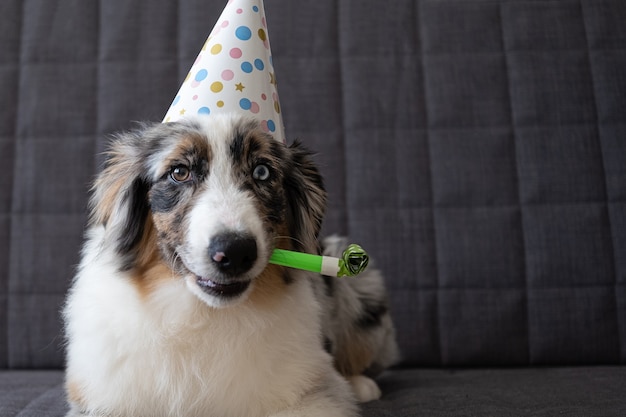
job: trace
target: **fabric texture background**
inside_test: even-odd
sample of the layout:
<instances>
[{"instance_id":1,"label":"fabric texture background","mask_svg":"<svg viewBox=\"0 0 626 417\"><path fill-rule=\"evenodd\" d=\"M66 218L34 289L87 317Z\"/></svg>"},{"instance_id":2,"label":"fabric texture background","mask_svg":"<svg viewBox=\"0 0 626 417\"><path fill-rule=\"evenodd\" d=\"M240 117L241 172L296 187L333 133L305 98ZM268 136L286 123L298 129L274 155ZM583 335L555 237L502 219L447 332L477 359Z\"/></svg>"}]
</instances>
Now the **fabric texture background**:
<instances>
[{"instance_id":1,"label":"fabric texture background","mask_svg":"<svg viewBox=\"0 0 626 417\"><path fill-rule=\"evenodd\" d=\"M482 416L516 417L521 416L552 417L559 415L574 417L592 417L623 416L626 411L626 402L623 398L623 386L626 379L626 368L596 366L590 367L547 368L537 369L528 368L470 369L461 370L439 369L410 369L389 372L379 379L380 388L386 393L381 400L361 405L362 417L402 417L425 416L433 417ZM67 409L61 384L62 371L0 371L0 416L39 417L64 417Z\"/></svg>"},{"instance_id":2,"label":"fabric texture background","mask_svg":"<svg viewBox=\"0 0 626 417\"><path fill-rule=\"evenodd\" d=\"M331 196L324 232L346 233L369 250L387 276L405 362L414 365L584 363L623 363L626 359L626 158L625 123L626 6L620 1L476 2L397 0L381 10L375 1L328 1L296 6L289 1L270 0L266 9L287 134L315 150ZM0 364L9 367L59 367L63 361L57 314L76 263L83 232L88 185L99 168L108 133L130 128L136 120L160 120L223 5L221 1L121 1L106 2L15 0L2 3L1 159L5 172L0 189L1 298Z\"/></svg>"},{"instance_id":3,"label":"fabric texture background","mask_svg":"<svg viewBox=\"0 0 626 417\"><path fill-rule=\"evenodd\" d=\"M384 3L372 0L329 0L310 2L267 0L265 6L288 142L298 138L315 151L331 197L323 232L348 234L368 250L386 276L403 358L399 368L455 366L623 365L626 361L626 5L622 0L396 0ZM62 368L63 342L59 313L77 262L84 226L89 185L100 168L108 136L141 120L160 121L225 4L223 0L3 0L0 4L0 162L4 175L0 175L0 369ZM35 374L43 387L48 374Z\"/></svg>"}]
</instances>

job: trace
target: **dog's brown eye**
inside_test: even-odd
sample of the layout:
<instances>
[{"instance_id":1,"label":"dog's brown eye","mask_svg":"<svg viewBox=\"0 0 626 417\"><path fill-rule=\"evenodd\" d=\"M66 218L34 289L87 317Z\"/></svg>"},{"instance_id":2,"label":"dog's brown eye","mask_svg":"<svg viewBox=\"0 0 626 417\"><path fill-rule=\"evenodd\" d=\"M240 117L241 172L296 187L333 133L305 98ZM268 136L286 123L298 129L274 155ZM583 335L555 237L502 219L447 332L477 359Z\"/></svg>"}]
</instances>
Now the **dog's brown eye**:
<instances>
[{"instance_id":1,"label":"dog's brown eye","mask_svg":"<svg viewBox=\"0 0 626 417\"><path fill-rule=\"evenodd\" d=\"M253 173L253 178L256 180L264 181L268 179L270 176L270 172L269 168L265 165L263 164L259 164L254 168Z\"/></svg>"},{"instance_id":2,"label":"dog's brown eye","mask_svg":"<svg viewBox=\"0 0 626 417\"><path fill-rule=\"evenodd\" d=\"M190 170L186 167L182 166L177 166L172 169L170 175L173 180L177 182L183 182L187 181L191 178L191 174Z\"/></svg>"}]
</instances>

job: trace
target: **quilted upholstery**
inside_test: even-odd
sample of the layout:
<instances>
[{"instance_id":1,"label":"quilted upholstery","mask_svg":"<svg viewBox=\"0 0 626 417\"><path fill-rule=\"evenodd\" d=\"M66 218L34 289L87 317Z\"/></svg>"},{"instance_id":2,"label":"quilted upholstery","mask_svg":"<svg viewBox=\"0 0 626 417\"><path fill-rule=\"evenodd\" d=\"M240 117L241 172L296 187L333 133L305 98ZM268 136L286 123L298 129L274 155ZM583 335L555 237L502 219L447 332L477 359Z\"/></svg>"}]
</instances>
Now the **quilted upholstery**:
<instances>
[{"instance_id":1,"label":"quilted upholstery","mask_svg":"<svg viewBox=\"0 0 626 417\"><path fill-rule=\"evenodd\" d=\"M301 139L316 152L331 195L324 231L347 233L371 252L387 276L404 365L622 364L626 362L626 5L622 0L499 1L411 0L329 0L310 2L267 0L266 10L288 137ZM61 367L63 358L58 312L78 258L89 183L98 169L107 134L142 120L160 120L222 7L224 1L172 0L3 0L0 4L0 180L0 368Z\"/></svg>"},{"instance_id":2,"label":"quilted upholstery","mask_svg":"<svg viewBox=\"0 0 626 417\"><path fill-rule=\"evenodd\" d=\"M435 369L408 369L386 373L378 381L385 394L381 400L362 405L362 417L407 417L422 416L435 417L480 416L517 417L523 416L544 417L564 416L573 417L592 417L623 416L626 412L626 402L623 398L623 386L626 379L626 367L589 367L493 369L467 369L463 370ZM63 417L67 411L61 383L62 371L0 371L0 417Z\"/></svg>"}]
</instances>

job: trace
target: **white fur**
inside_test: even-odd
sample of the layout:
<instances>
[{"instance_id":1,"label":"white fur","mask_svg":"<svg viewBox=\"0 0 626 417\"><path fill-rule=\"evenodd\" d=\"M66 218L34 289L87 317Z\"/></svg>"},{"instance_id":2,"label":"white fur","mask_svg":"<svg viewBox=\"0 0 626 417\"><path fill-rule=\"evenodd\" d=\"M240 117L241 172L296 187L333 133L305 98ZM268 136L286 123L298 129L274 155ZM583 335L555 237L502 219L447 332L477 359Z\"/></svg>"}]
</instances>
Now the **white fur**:
<instances>
[{"instance_id":1,"label":"white fur","mask_svg":"<svg viewBox=\"0 0 626 417\"><path fill-rule=\"evenodd\" d=\"M361 402L367 402L377 400L381 397L381 393L380 389L374 380L370 378L363 375L355 375L348 379L357 398Z\"/></svg>"},{"instance_id":2,"label":"white fur","mask_svg":"<svg viewBox=\"0 0 626 417\"><path fill-rule=\"evenodd\" d=\"M319 307L304 276L289 287L289 294L268 310L252 309L245 303L222 309L209 308L186 289L184 283L176 280L167 281L150 299L142 300L126 275L116 272L115 254L101 246L103 229L91 230L83 262L68 300L65 314L68 322L67 333L69 337L67 379L84 385L82 393L96 413L129 416L208 416L223 417L265 416L293 407L310 410L289 416L352 416L351 397L348 386L332 367L331 358L319 348ZM331 389L334 393L327 404L321 404L322 398L306 404L306 395L317 390Z\"/></svg>"}]
</instances>

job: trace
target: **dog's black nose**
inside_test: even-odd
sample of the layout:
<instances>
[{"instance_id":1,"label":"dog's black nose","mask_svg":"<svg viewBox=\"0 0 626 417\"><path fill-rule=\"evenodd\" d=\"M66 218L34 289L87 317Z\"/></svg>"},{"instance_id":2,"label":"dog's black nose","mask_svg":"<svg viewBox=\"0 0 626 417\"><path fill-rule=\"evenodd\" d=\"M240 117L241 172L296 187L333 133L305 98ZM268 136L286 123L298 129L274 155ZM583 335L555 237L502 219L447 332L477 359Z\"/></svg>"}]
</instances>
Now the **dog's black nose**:
<instances>
[{"instance_id":1,"label":"dog's black nose","mask_svg":"<svg viewBox=\"0 0 626 417\"><path fill-rule=\"evenodd\" d=\"M251 235L231 232L224 232L212 238L208 248L211 259L218 269L225 274L232 276L236 276L247 272L252 266L257 258L257 247L255 239Z\"/></svg>"}]
</instances>

